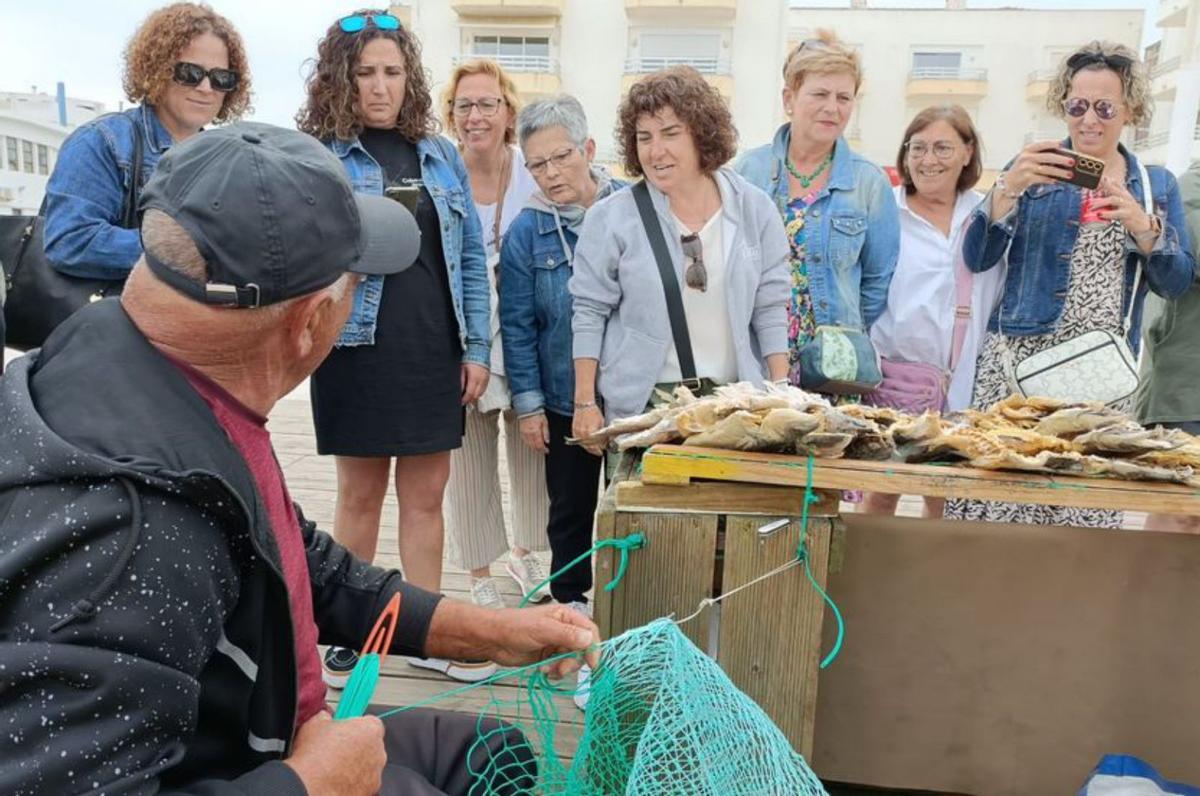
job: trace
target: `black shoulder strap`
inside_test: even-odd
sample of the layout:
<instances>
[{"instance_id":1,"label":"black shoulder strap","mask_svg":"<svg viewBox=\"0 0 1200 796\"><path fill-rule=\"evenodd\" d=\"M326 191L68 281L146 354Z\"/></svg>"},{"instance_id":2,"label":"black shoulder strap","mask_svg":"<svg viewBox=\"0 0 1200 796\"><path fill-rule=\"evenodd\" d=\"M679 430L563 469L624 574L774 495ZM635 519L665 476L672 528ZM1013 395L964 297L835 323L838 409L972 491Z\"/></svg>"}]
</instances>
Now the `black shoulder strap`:
<instances>
[{"instance_id":1,"label":"black shoulder strap","mask_svg":"<svg viewBox=\"0 0 1200 796\"><path fill-rule=\"evenodd\" d=\"M632 189L641 219L657 264L663 285L671 328L683 381L695 381L696 369L679 284L646 182L642 180L635 184Z\"/></svg>"},{"instance_id":2,"label":"black shoulder strap","mask_svg":"<svg viewBox=\"0 0 1200 796\"><path fill-rule=\"evenodd\" d=\"M131 121L133 132L133 151L131 180L127 191L122 225L129 230L139 227L138 205L143 164L143 136L141 120L134 117Z\"/></svg>"}]
</instances>

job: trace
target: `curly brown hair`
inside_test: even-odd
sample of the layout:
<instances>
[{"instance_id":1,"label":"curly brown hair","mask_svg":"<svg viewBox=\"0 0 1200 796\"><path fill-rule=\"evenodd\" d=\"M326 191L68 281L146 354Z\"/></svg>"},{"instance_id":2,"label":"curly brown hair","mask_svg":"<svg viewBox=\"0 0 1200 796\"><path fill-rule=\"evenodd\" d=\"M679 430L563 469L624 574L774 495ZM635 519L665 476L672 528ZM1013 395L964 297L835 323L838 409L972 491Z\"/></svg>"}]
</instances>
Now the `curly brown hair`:
<instances>
[{"instance_id":1,"label":"curly brown hair","mask_svg":"<svg viewBox=\"0 0 1200 796\"><path fill-rule=\"evenodd\" d=\"M644 174L637 153L637 120L644 115L653 115L669 106L687 127L697 147L700 167L705 174L710 174L729 161L736 154L737 134L730 111L716 88L709 84L698 71L689 66L674 66L651 74L635 83L620 103L615 133L625 172L638 178Z\"/></svg>"},{"instance_id":2,"label":"curly brown hair","mask_svg":"<svg viewBox=\"0 0 1200 796\"><path fill-rule=\"evenodd\" d=\"M205 33L212 33L223 41L228 50L229 68L239 74L238 87L225 95L215 121L224 122L239 118L251 108L249 104L251 81L247 56L242 39L230 21L202 3L180 2L157 9L149 15L127 43L124 54L125 66L122 81L124 92L130 102L139 103L146 101L154 105L160 101L173 80L173 69L181 51L196 37Z\"/></svg>"},{"instance_id":3,"label":"curly brown hair","mask_svg":"<svg viewBox=\"0 0 1200 796\"><path fill-rule=\"evenodd\" d=\"M428 77L422 65L420 44L412 33L402 26L397 30L383 30L372 24L355 34L342 31L339 20L332 24L318 44L318 54L306 81L307 101L295 117L299 129L321 140L350 140L356 138L363 130L358 108L359 95L354 70L365 46L374 39L385 38L396 43L405 61L406 81L405 94L395 128L411 144L439 132L440 126L434 114ZM347 15L380 15L388 12L374 9L360 9Z\"/></svg>"},{"instance_id":4,"label":"curly brown hair","mask_svg":"<svg viewBox=\"0 0 1200 796\"><path fill-rule=\"evenodd\" d=\"M1073 78L1078 72L1088 70L1110 69L1118 75L1122 83L1123 101L1129 111L1131 124L1138 125L1148 124L1152 118L1154 107L1148 71L1135 51L1124 45L1114 42L1094 40L1062 58L1058 71L1049 86L1046 97L1046 108L1063 120L1067 117L1062 105L1069 97ZM1098 58L1111 58L1124 59L1126 63L1117 67L1098 60L1073 69L1070 64L1077 56L1088 55Z\"/></svg>"}]
</instances>

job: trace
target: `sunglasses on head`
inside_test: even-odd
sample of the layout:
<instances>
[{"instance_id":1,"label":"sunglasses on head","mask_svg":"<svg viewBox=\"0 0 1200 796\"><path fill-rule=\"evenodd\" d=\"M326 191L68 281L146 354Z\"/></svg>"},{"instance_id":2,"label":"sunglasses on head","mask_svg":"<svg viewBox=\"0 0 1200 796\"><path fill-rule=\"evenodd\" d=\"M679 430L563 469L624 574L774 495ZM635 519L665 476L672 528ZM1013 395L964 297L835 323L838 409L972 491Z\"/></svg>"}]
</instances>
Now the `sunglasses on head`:
<instances>
[{"instance_id":1,"label":"sunglasses on head","mask_svg":"<svg viewBox=\"0 0 1200 796\"><path fill-rule=\"evenodd\" d=\"M703 253L701 240L698 234L681 235L681 243L684 256L690 260L685 272L685 281L688 287L705 292L707 285L707 273L703 258Z\"/></svg>"},{"instance_id":2,"label":"sunglasses on head","mask_svg":"<svg viewBox=\"0 0 1200 796\"><path fill-rule=\"evenodd\" d=\"M1113 120L1119 113L1119 104L1111 100L1101 99L1092 102L1085 98L1074 97L1066 99L1063 103L1064 112L1069 116L1076 118L1084 117L1089 108L1093 109L1098 117L1102 120L1107 121Z\"/></svg>"},{"instance_id":3,"label":"sunglasses on head","mask_svg":"<svg viewBox=\"0 0 1200 796\"><path fill-rule=\"evenodd\" d=\"M200 85L207 76L212 89L219 92L231 92L237 87L239 80L238 72L232 70L219 68L206 69L200 65L188 62L177 62L173 68L173 79L176 83L188 87L195 87Z\"/></svg>"},{"instance_id":4,"label":"sunglasses on head","mask_svg":"<svg viewBox=\"0 0 1200 796\"><path fill-rule=\"evenodd\" d=\"M370 25L374 25L378 30L395 31L401 29L402 25L398 18L390 14L355 14L339 19L339 27L343 32L352 34L360 32Z\"/></svg>"},{"instance_id":5,"label":"sunglasses on head","mask_svg":"<svg viewBox=\"0 0 1200 796\"><path fill-rule=\"evenodd\" d=\"M1086 67L1094 65L1101 64L1117 72L1121 72L1129 68L1133 62L1131 58L1117 54L1106 55L1101 53L1091 52L1078 52L1068 58L1066 65L1072 74Z\"/></svg>"}]
</instances>

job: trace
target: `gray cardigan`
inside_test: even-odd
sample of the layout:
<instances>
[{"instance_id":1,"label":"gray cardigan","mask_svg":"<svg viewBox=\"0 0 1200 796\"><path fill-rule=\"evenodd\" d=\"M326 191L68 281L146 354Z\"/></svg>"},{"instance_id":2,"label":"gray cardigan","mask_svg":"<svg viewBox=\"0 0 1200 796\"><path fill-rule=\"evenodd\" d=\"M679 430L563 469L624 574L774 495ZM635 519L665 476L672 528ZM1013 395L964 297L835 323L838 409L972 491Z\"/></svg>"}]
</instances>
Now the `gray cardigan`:
<instances>
[{"instance_id":1,"label":"gray cardigan","mask_svg":"<svg viewBox=\"0 0 1200 796\"><path fill-rule=\"evenodd\" d=\"M599 360L597 388L609 420L643 412L673 343L662 282L630 189L607 196L587 212L577 246L569 287L573 300L573 357ZM780 216L770 197L727 167L714 174L721 193L726 253L726 298L740 379L761 383L765 375L764 356L787 351L787 304L789 296L788 245ZM674 264L679 285L684 286L683 252L665 195L650 185L650 191Z\"/></svg>"}]
</instances>

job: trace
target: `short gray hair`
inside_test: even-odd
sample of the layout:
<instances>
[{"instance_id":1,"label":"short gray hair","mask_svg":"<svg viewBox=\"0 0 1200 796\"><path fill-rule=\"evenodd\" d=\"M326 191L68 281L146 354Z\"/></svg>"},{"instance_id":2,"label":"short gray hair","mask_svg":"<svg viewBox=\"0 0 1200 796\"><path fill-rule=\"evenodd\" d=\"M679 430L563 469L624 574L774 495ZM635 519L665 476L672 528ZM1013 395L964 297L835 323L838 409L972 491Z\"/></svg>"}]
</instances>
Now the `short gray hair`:
<instances>
[{"instance_id":1,"label":"short gray hair","mask_svg":"<svg viewBox=\"0 0 1200 796\"><path fill-rule=\"evenodd\" d=\"M569 94L559 94L530 103L520 111L517 121L517 131L519 144L523 149L529 137L538 132L555 127L563 127L572 142L581 149L589 138L586 114L580 101Z\"/></svg>"}]
</instances>

